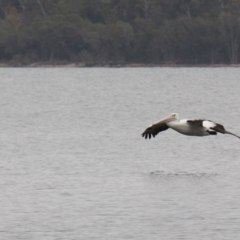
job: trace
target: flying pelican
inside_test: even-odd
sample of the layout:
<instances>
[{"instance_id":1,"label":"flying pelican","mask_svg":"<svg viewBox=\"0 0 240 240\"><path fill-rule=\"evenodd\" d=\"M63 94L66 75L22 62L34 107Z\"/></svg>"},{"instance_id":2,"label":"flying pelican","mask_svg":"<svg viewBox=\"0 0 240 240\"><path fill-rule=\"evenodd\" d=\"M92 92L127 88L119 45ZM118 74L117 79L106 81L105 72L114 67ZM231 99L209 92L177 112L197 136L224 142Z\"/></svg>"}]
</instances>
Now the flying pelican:
<instances>
[{"instance_id":1,"label":"flying pelican","mask_svg":"<svg viewBox=\"0 0 240 240\"><path fill-rule=\"evenodd\" d=\"M172 114L151 125L142 133L142 137L143 137L151 139L151 136L155 137L158 133L166 130L169 128L171 128L176 131L182 134L192 136L202 136L217 135L217 133L228 134L230 134L236 137L240 138L240 137L230 132L226 131L223 125L214 122L209 120L204 120L200 119L194 120L182 119L181 121L178 113L172 113Z\"/></svg>"}]
</instances>

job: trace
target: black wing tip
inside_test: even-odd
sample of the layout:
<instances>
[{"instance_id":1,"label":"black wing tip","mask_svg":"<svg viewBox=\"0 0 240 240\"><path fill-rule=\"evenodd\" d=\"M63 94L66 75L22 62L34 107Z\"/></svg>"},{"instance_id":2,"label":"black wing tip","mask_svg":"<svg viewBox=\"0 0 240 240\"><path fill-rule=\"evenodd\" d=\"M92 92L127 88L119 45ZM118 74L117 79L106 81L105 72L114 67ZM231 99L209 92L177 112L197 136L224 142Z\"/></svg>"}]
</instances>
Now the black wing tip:
<instances>
[{"instance_id":1,"label":"black wing tip","mask_svg":"<svg viewBox=\"0 0 240 240\"><path fill-rule=\"evenodd\" d=\"M153 138L160 132L167 130L169 127L165 124L160 124L156 123L158 124L154 124L150 126L142 133L142 137L145 137L145 139L149 138L150 140L152 136Z\"/></svg>"},{"instance_id":2,"label":"black wing tip","mask_svg":"<svg viewBox=\"0 0 240 240\"><path fill-rule=\"evenodd\" d=\"M232 135L240 139L240 136L237 135L225 130L225 133Z\"/></svg>"},{"instance_id":3,"label":"black wing tip","mask_svg":"<svg viewBox=\"0 0 240 240\"><path fill-rule=\"evenodd\" d=\"M144 132L140 135L146 139L151 139L152 136L154 139L155 135L156 134L150 133L149 133L145 131L146 132Z\"/></svg>"},{"instance_id":4,"label":"black wing tip","mask_svg":"<svg viewBox=\"0 0 240 240\"><path fill-rule=\"evenodd\" d=\"M228 131L222 126L224 125L218 124L214 127L209 128L212 129L217 132L224 134L229 134L236 137L240 139L240 136L239 136Z\"/></svg>"}]
</instances>

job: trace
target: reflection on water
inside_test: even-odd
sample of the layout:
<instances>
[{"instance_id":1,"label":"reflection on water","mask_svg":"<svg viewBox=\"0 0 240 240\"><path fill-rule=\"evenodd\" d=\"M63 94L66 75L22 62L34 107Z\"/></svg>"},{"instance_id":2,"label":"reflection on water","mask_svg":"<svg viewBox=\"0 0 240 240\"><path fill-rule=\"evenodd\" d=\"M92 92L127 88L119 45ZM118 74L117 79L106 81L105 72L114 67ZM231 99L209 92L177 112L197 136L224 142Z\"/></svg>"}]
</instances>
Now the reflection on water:
<instances>
[{"instance_id":1,"label":"reflection on water","mask_svg":"<svg viewBox=\"0 0 240 240\"><path fill-rule=\"evenodd\" d=\"M240 150L239 139L226 135L203 137L191 137L182 135L170 129L147 141L141 137L141 133L150 124L172 112L178 112L181 118L206 118L223 124L229 131L240 134L238 123L240 114L239 81L239 68L94 68L88 69L52 68L28 68L22 69L0 68L0 97L0 204L0 239L30 239L97 239L110 240L135 239L139 240L154 239L240 239L239 201L240 197Z\"/></svg>"}]
</instances>

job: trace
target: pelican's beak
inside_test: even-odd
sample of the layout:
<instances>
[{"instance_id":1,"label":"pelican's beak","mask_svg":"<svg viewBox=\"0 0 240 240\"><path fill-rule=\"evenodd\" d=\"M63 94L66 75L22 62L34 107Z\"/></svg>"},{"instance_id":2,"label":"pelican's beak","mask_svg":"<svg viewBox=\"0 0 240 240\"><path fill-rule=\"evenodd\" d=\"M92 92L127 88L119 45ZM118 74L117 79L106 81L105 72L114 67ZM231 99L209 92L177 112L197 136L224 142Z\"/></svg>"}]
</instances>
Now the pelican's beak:
<instances>
[{"instance_id":1,"label":"pelican's beak","mask_svg":"<svg viewBox=\"0 0 240 240\"><path fill-rule=\"evenodd\" d=\"M167 116L159 121L158 123L160 124L163 123L167 123L171 121L176 120L174 116L172 115L168 115L170 116Z\"/></svg>"}]
</instances>

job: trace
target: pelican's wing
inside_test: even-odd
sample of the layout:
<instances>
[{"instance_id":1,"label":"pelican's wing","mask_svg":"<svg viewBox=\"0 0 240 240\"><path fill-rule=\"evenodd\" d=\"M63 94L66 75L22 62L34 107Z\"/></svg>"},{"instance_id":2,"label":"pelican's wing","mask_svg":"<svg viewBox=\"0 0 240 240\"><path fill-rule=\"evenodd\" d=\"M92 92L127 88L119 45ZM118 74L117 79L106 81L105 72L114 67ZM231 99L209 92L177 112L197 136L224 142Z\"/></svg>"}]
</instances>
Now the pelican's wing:
<instances>
[{"instance_id":1,"label":"pelican's wing","mask_svg":"<svg viewBox=\"0 0 240 240\"><path fill-rule=\"evenodd\" d=\"M166 123L156 123L150 126L142 133L142 137L145 137L145 139L149 138L150 140L152 135L154 138L158 133L166 130L169 128Z\"/></svg>"},{"instance_id":2,"label":"pelican's wing","mask_svg":"<svg viewBox=\"0 0 240 240\"><path fill-rule=\"evenodd\" d=\"M240 138L240 136L234 134L226 130L225 130L224 126L218 123L216 123L210 120L205 120L200 119L196 120L187 120L187 124L188 123L192 125L203 126L203 121L205 121L210 122L212 126L208 127L211 129L215 131L216 133L229 134L234 136Z\"/></svg>"},{"instance_id":3,"label":"pelican's wing","mask_svg":"<svg viewBox=\"0 0 240 240\"><path fill-rule=\"evenodd\" d=\"M216 126L210 128L217 132L225 134L229 134L234 136L240 138L239 136L232 133L226 130L225 129L223 125L216 123Z\"/></svg>"}]
</instances>

